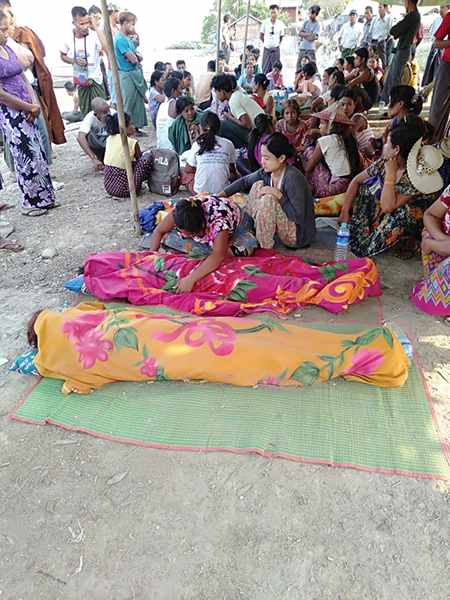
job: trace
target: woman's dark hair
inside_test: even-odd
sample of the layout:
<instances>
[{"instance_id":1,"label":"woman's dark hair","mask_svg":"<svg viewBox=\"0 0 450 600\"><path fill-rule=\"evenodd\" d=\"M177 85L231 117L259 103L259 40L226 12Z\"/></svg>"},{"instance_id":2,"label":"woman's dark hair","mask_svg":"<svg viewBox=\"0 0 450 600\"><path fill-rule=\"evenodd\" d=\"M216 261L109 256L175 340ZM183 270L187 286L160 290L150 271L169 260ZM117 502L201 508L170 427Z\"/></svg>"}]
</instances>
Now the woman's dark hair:
<instances>
[{"instance_id":1,"label":"woman's dark hair","mask_svg":"<svg viewBox=\"0 0 450 600\"><path fill-rule=\"evenodd\" d=\"M282 70L283 66L281 62L282 61L275 61L273 64L272 68L277 68L281 70Z\"/></svg>"},{"instance_id":2,"label":"woman's dark hair","mask_svg":"<svg viewBox=\"0 0 450 600\"><path fill-rule=\"evenodd\" d=\"M271 116L264 113L259 113L254 120L254 126L250 132L248 139L248 159L250 167L253 173L258 170L260 166L255 157L255 148L262 137L270 133L270 127L274 121Z\"/></svg>"},{"instance_id":3,"label":"woman's dark hair","mask_svg":"<svg viewBox=\"0 0 450 600\"><path fill-rule=\"evenodd\" d=\"M335 62L338 62L342 65L340 66L344 66L344 58L340 57L338 58L337 58Z\"/></svg>"},{"instance_id":4,"label":"woman's dark hair","mask_svg":"<svg viewBox=\"0 0 450 600\"><path fill-rule=\"evenodd\" d=\"M182 70L181 72L183 76L183 79L193 75L188 71L186 70Z\"/></svg>"},{"instance_id":5,"label":"woman's dark hair","mask_svg":"<svg viewBox=\"0 0 450 600\"><path fill-rule=\"evenodd\" d=\"M236 88L236 78L231 75L224 74L220 74L214 76L211 81L211 88L217 91L233 92Z\"/></svg>"},{"instance_id":6,"label":"woman's dark hair","mask_svg":"<svg viewBox=\"0 0 450 600\"><path fill-rule=\"evenodd\" d=\"M35 325L36 321L39 316L44 310L39 310L34 312L29 321L27 327L27 339L30 346L34 348L38 348L38 338L37 334L35 330Z\"/></svg>"},{"instance_id":7,"label":"woman's dark hair","mask_svg":"<svg viewBox=\"0 0 450 600\"><path fill-rule=\"evenodd\" d=\"M421 138L425 141L429 140L432 136L434 132L434 128L428 122L417 116L408 116L403 120L392 128L389 134L390 140L393 147L398 146L400 155L406 161L410 152L415 143Z\"/></svg>"},{"instance_id":8,"label":"woman's dark hair","mask_svg":"<svg viewBox=\"0 0 450 600\"><path fill-rule=\"evenodd\" d=\"M259 48L253 47L250 51L255 57L256 61L258 61L260 56L260 52Z\"/></svg>"},{"instance_id":9,"label":"woman's dark hair","mask_svg":"<svg viewBox=\"0 0 450 600\"><path fill-rule=\"evenodd\" d=\"M155 70L152 74L150 80L150 87L154 87L155 85L164 75L163 71L159 70Z\"/></svg>"},{"instance_id":10,"label":"woman's dark hair","mask_svg":"<svg viewBox=\"0 0 450 600\"><path fill-rule=\"evenodd\" d=\"M345 57L344 62L345 65L345 60L353 69L354 67L355 56L352 55L350 56ZM356 55L356 52L355 53Z\"/></svg>"},{"instance_id":11,"label":"woman's dark hair","mask_svg":"<svg viewBox=\"0 0 450 600\"><path fill-rule=\"evenodd\" d=\"M326 73L330 76L335 72L335 68L333 67L329 67L324 70L324 73Z\"/></svg>"},{"instance_id":12,"label":"woman's dark hair","mask_svg":"<svg viewBox=\"0 0 450 600\"><path fill-rule=\"evenodd\" d=\"M180 229L190 233L195 234L202 232L205 228L206 220L201 200L197 198L185 198L178 201L173 210L173 215L175 226Z\"/></svg>"},{"instance_id":13,"label":"woman's dark hair","mask_svg":"<svg viewBox=\"0 0 450 600\"><path fill-rule=\"evenodd\" d=\"M344 98L349 98L353 100L356 104L356 95L354 90L353 89L345 88L344 86L344 89L340 94L338 98L338 100L340 100Z\"/></svg>"},{"instance_id":14,"label":"woman's dark hair","mask_svg":"<svg viewBox=\"0 0 450 600\"><path fill-rule=\"evenodd\" d=\"M334 76L336 80L338 85L344 85L345 83L345 77L342 71L334 70L332 74L333 78Z\"/></svg>"},{"instance_id":15,"label":"woman's dark hair","mask_svg":"<svg viewBox=\"0 0 450 600\"><path fill-rule=\"evenodd\" d=\"M164 71L165 67L164 64L165 63L161 61L157 61L154 66L154 70L157 71Z\"/></svg>"},{"instance_id":16,"label":"woman's dark hair","mask_svg":"<svg viewBox=\"0 0 450 600\"><path fill-rule=\"evenodd\" d=\"M266 146L267 150L278 158L285 155L288 160L293 157L295 153L295 149L291 144L286 136L278 132L270 134L261 145Z\"/></svg>"},{"instance_id":17,"label":"woman's dark hair","mask_svg":"<svg viewBox=\"0 0 450 600\"><path fill-rule=\"evenodd\" d=\"M177 115L181 115L182 111L187 107L191 105L194 106L194 101L193 103L192 99L187 96L180 96L180 97L176 99L176 109Z\"/></svg>"},{"instance_id":18,"label":"woman's dark hair","mask_svg":"<svg viewBox=\"0 0 450 600\"><path fill-rule=\"evenodd\" d=\"M118 114L114 113L115 114L107 114L105 117L105 129L108 135L118 135L120 132ZM130 125L131 121L131 117L128 113L124 113L126 128Z\"/></svg>"},{"instance_id":19,"label":"woman's dark hair","mask_svg":"<svg viewBox=\"0 0 450 600\"><path fill-rule=\"evenodd\" d=\"M205 152L212 151L216 144L215 138L220 132L220 119L213 111L204 111L200 121L203 132L196 140L199 147L197 154L200 155Z\"/></svg>"},{"instance_id":20,"label":"woman's dark hair","mask_svg":"<svg viewBox=\"0 0 450 600\"><path fill-rule=\"evenodd\" d=\"M419 115L422 110L423 104L423 98L417 94L412 86L408 85L399 85L391 88L390 93L390 99L389 106L392 107L397 103L401 101L404 103L405 107L411 115Z\"/></svg>"},{"instance_id":21,"label":"woman's dark hair","mask_svg":"<svg viewBox=\"0 0 450 600\"><path fill-rule=\"evenodd\" d=\"M346 89L344 85L338 85L331 88L330 93L330 97L336 101L339 100L341 93Z\"/></svg>"},{"instance_id":22,"label":"woman's dark hair","mask_svg":"<svg viewBox=\"0 0 450 600\"><path fill-rule=\"evenodd\" d=\"M303 66L301 70L306 75L310 77L314 76L317 72L317 68L315 63L313 62L309 62Z\"/></svg>"},{"instance_id":23,"label":"woman's dark hair","mask_svg":"<svg viewBox=\"0 0 450 600\"><path fill-rule=\"evenodd\" d=\"M359 47L355 52L355 55L363 59L364 59L366 65L369 58L369 54L367 48L363 47Z\"/></svg>"},{"instance_id":24,"label":"woman's dark hair","mask_svg":"<svg viewBox=\"0 0 450 600\"><path fill-rule=\"evenodd\" d=\"M350 165L351 170L349 178L352 179L360 172L360 158L356 140L351 129L351 126L333 121L330 133L339 135L345 147Z\"/></svg>"},{"instance_id":25,"label":"woman's dark hair","mask_svg":"<svg viewBox=\"0 0 450 600\"><path fill-rule=\"evenodd\" d=\"M180 80L176 78L172 77L170 77L164 82L163 89L164 94L168 99L172 98L172 93L179 88L180 84Z\"/></svg>"},{"instance_id":26,"label":"woman's dark hair","mask_svg":"<svg viewBox=\"0 0 450 600\"><path fill-rule=\"evenodd\" d=\"M261 73L258 73L254 78L254 83L255 85L259 85L265 90L267 90L270 84L270 81L265 74Z\"/></svg>"}]
</instances>

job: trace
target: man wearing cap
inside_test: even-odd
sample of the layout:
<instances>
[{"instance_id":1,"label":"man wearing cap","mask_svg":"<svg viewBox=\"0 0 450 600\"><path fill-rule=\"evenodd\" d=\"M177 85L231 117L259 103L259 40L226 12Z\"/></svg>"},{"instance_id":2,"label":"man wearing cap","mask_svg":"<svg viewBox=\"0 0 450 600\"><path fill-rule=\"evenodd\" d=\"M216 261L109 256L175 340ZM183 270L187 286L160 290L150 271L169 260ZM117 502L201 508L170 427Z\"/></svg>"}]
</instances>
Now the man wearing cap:
<instances>
[{"instance_id":1,"label":"man wearing cap","mask_svg":"<svg viewBox=\"0 0 450 600\"><path fill-rule=\"evenodd\" d=\"M360 41L362 36L362 28L358 21L358 14L356 9L351 9L349 15L349 21L343 25L339 33L338 43L342 58L352 55L356 49L360 45Z\"/></svg>"},{"instance_id":2,"label":"man wearing cap","mask_svg":"<svg viewBox=\"0 0 450 600\"><path fill-rule=\"evenodd\" d=\"M90 21L86 9L77 6L72 9L72 16L74 28L72 32L72 37L61 48L60 53L62 61L73 66L74 85L78 86L79 105L83 118L91 111L91 104L94 97L106 98L106 93L103 83L100 61L99 50L108 51L105 36L100 30L96 21Z\"/></svg>"},{"instance_id":3,"label":"man wearing cap","mask_svg":"<svg viewBox=\"0 0 450 600\"><path fill-rule=\"evenodd\" d=\"M387 13L388 4L379 4L378 11L378 16L374 17L371 33L371 43L377 45L378 49L378 56L381 60L383 69L385 69L387 63L386 58L386 41L389 35L389 32L393 24L392 17Z\"/></svg>"},{"instance_id":4,"label":"man wearing cap","mask_svg":"<svg viewBox=\"0 0 450 600\"><path fill-rule=\"evenodd\" d=\"M285 27L282 21L278 20L279 6L275 4L269 6L270 18L265 20L261 25L260 34L260 39L262 42L264 47L262 63L262 72L266 74L272 71L274 62L279 61L280 59L280 45L285 33Z\"/></svg>"}]
</instances>

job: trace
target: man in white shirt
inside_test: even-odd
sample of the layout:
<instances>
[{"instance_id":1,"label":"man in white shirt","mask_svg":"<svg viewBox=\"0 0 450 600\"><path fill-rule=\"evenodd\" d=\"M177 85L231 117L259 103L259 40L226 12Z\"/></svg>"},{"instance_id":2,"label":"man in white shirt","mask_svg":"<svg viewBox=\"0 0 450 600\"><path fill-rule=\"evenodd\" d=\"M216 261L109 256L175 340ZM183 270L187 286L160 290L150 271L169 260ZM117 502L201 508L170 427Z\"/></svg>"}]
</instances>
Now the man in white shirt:
<instances>
[{"instance_id":1,"label":"man in white shirt","mask_svg":"<svg viewBox=\"0 0 450 600\"><path fill-rule=\"evenodd\" d=\"M353 54L355 50L359 47L362 34L362 28L358 21L358 14L356 9L352 9L349 14L349 22L343 25L339 33L338 43L342 58Z\"/></svg>"},{"instance_id":2,"label":"man in white shirt","mask_svg":"<svg viewBox=\"0 0 450 600\"><path fill-rule=\"evenodd\" d=\"M422 80L422 86L428 86L436 77L443 50L434 48L433 41L434 43L434 35L441 25L444 17L448 13L449 9L448 5L439 6L439 15L431 24L429 32L432 42Z\"/></svg>"},{"instance_id":3,"label":"man in white shirt","mask_svg":"<svg viewBox=\"0 0 450 600\"><path fill-rule=\"evenodd\" d=\"M112 109L104 99L99 97L92 100L92 110L86 115L81 124L77 138L78 143L86 154L91 160L94 166L95 170L103 170L104 166L103 162L105 153L107 135L105 128L105 119L107 115L117 112Z\"/></svg>"},{"instance_id":4,"label":"man in white shirt","mask_svg":"<svg viewBox=\"0 0 450 600\"><path fill-rule=\"evenodd\" d=\"M270 18L265 20L261 25L260 34L260 39L264 45L262 64L262 72L266 74L272 71L274 62L280 61L280 45L285 33L285 25L278 19L279 5L273 4L269 6Z\"/></svg>"},{"instance_id":5,"label":"man in white shirt","mask_svg":"<svg viewBox=\"0 0 450 600\"><path fill-rule=\"evenodd\" d=\"M377 44L378 50L378 56L382 63L382 68L385 69L387 61L386 60L386 41L389 36L389 32L393 24L392 18L388 13L386 9L387 5L383 4L379 4L378 10L379 14L373 19L372 32L371 30L372 38L372 44Z\"/></svg>"},{"instance_id":6,"label":"man in white shirt","mask_svg":"<svg viewBox=\"0 0 450 600\"><path fill-rule=\"evenodd\" d=\"M249 134L254 124L254 120L257 115L264 112L261 107L236 84L236 80L234 76L225 74L215 75L211 82L211 87L215 92L219 102L229 101L229 111L224 113L224 118L221 125L221 136L233 142L235 148L247 147Z\"/></svg>"}]
</instances>

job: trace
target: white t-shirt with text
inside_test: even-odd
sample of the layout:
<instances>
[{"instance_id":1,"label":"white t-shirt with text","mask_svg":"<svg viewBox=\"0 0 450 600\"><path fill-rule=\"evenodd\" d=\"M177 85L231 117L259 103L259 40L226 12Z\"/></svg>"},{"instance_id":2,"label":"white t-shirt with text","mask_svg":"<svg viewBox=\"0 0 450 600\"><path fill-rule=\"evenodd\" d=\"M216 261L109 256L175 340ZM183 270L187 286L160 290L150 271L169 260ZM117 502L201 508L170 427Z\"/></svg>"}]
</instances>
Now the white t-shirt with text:
<instances>
[{"instance_id":1,"label":"white t-shirt with text","mask_svg":"<svg viewBox=\"0 0 450 600\"><path fill-rule=\"evenodd\" d=\"M67 38L66 42L63 43L60 48L61 53L73 59L75 55L86 60L88 64L87 78L94 80L97 84L102 84L103 80L100 64L100 60L99 51L102 47L98 35L94 31L90 30L88 36L84 37L76 37L73 31L72 36Z\"/></svg>"},{"instance_id":2,"label":"white t-shirt with text","mask_svg":"<svg viewBox=\"0 0 450 600\"><path fill-rule=\"evenodd\" d=\"M187 163L191 166L196 168L194 187L195 193L205 192L213 195L218 193L223 190L229 183L230 171L228 167L236 162L236 151L232 142L222 137L216 136L216 144L213 150L198 154L199 146L197 142L194 143L187 158Z\"/></svg>"}]
</instances>

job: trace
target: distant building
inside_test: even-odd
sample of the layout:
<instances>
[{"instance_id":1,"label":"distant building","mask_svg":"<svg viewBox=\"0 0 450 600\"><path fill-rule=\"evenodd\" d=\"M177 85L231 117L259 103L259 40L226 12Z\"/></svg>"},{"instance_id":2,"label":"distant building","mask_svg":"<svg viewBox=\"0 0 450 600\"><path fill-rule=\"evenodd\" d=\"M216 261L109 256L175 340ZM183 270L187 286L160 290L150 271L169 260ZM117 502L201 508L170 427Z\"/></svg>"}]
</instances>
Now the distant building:
<instances>
[{"instance_id":1,"label":"distant building","mask_svg":"<svg viewBox=\"0 0 450 600\"><path fill-rule=\"evenodd\" d=\"M231 23L229 27L232 41L243 43L245 35L246 21L246 16L243 16ZM259 38L262 21L249 14L249 19L247 39L247 43L252 44L256 46L259 42Z\"/></svg>"},{"instance_id":2,"label":"distant building","mask_svg":"<svg viewBox=\"0 0 450 600\"><path fill-rule=\"evenodd\" d=\"M279 2L280 10L288 14L290 17L293 23L295 23L301 20L302 6L301 1L297 0L284 0Z\"/></svg>"}]
</instances>

